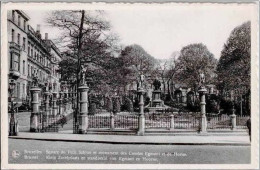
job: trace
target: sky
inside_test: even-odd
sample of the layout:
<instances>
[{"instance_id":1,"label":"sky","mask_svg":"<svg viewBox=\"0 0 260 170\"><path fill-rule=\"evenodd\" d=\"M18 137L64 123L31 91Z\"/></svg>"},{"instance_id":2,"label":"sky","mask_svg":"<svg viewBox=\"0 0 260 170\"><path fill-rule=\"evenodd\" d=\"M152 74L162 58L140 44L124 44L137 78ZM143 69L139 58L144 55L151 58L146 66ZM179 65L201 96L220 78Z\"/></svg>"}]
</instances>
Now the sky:
<instances>
[{"instance_id":1,"label":"sky","mask_svg":"<svg viewBox=\"0 0 260 170\"><path fill-rule=\"evenodd\" d=\"M183 5L181 6L176 6L169 8L148 8L110 9L105 11L106 17L110 22L112 27L112 31L120 36L120 43L125 46L133 44L141 45L146 51L154 57L162 59L169 58L173 52L180 51L185 46L194 43L202 43L207 46L210 52L214 54L215 58L219 59L221 51L231 32L234 28L251 19L252 15L250 8L241 5L235 6L226 5L222 6L214 5L207 5L192 7ZM25 11L29 16L31 25L35 30L37 24L41 24L41 32L43 37L46 31L49 33L49 39L55 39L59 34L61 32L45 23L45 18L50 11L36 10Z\"/></svg>"}]
</instances>

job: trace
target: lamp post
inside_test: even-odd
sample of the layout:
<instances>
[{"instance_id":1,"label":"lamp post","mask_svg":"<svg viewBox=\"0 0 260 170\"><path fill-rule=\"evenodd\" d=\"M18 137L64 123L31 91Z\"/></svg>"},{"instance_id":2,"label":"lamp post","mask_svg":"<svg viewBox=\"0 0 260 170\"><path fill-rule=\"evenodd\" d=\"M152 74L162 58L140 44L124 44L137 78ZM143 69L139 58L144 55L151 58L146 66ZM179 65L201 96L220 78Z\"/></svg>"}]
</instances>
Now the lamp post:
<instances>
[{"instance_id":1,"label":"lamp post","mask_svg":"<svg viewBox=\"0 0 260 170\"><path fill-rule=\"evenodd\" d=\"M13 99L13 95L15 87L16 84L14 79L10 79L9 87L10 97L11 106L10 111L11 109L11 114L9 128L9 136L17 136L18 131L17 124L14 114L14 108Z\"/></svg>"}]
</instances>

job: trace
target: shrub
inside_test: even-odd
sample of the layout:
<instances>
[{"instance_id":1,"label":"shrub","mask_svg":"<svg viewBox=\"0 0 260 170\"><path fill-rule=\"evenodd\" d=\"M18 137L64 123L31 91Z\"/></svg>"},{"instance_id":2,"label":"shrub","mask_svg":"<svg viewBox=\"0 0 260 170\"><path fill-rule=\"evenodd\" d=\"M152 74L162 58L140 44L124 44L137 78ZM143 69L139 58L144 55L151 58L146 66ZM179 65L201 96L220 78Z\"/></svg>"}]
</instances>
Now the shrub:
<instances>
[{"instance_id":1,"label":"shrub","mask_svg":"<svg viewBox=\"0 0 260 170\"><path fill-rule=\"evenodd\" d=\"M120 103L119 98L113 98L113 113L115 114L120 112Z\"/></svg>"},{"instance_id":2,"label":"shrub","mask_svg":"<svg viewBox=\"0 0 260 170\"><path fill-rule=\"evenodd\" d=\"M95 103L91 103L89 109L89 115L95 115L96 113L96 104Z\"/></svg>"},{"instance_id":3,"label":"shrub","mask_svg":"<svg viewBox=\"0 0 260 170\"><path fill-rule=\"evenodd\" d=\"M108 97L106 100L106 108L108 112L112 112L113 108L112 99Z\"/></svg>"},{"instance_id":4,"label":"shrub","mask_svg":"<svg viewBox=\"0 0 260 170\"><path fill-rule=\"evenodd\" d=\"M126 110L129 112L133 112L134 108L133 110L133 105L132 101L128 98L126 98L125 101Z\"/></svg>"}]
</instances>

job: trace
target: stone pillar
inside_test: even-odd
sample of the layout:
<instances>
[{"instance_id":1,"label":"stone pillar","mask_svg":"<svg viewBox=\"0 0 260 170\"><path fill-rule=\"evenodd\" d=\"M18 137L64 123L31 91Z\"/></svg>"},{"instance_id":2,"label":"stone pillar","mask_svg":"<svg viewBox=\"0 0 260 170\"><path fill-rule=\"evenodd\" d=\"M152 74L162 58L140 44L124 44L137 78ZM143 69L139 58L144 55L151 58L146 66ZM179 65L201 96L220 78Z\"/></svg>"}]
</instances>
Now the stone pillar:
<instances>
[{"instance_id":1,"label":"stone pillar","mask_svg":"<svg viewBox=\"0 0 260 170\"><path fill-rule=\"evenodd\" d=\"M174 130L174 115L172 113L170 116L170 130Z\"/></svg>"},{"instance_id":2,"label":"stone pillar","mask_svg":"<svg viewBox=\"0 0 260 170\"><path fill-rule=\"evenodd\" d=\"M115 117L113 113L111 113L110 118L110 129L113 130L114 130L114 125Z\"/></svg>"},{"instance_id":3,"label":"stone pillar","mask_svg":"<svg viewBox=\"0 0 260 170\"><path fill-rule=\"evenodd\" d=\"M182 91L181 94L182 96L181 97L182 103L186 103L187 101L186 95L187 95L186 91Z\"/></svg>"},{"instance_id":4,"label":"stone pillar","mask_svg":"<svg viewBox=\"0 0 260 170\"><path fill-rule=\"evenodd\" d=\"M52 113L55 117L56 116L58 112L57 101L57 92L53 92L53 99L52 103L53 101Z\"/></svg>"},{"instance_id":5,"label":"stone pillar","mask_svg":"<svg viewBox=\"0 0 260 170\"><path fill-rule=\"evenodd\" d=\"M46 118L45 116L46 120L46 123L48 126L49 122L48 124L49 120L49 115L51 115L51 110L49 104L50 104L50 100L49 95L50 97L50 92L46 91L45 93L44 91L45 99L45 114Z\"/></svg>"},{"instance_id":6,"label":"stone pillar","mask_svg":"<svg viewBox=\"0 0 260 170\"><path fill-rule=\"evenodd\" d=\"M49 107L50 100L49 95L50 97L50 92L46 91L45 93L44 91L45 97L45 107L46 115L50 115L50 105Z\"/></svg>"},{"instance_id":7,"label":"stone pillar","mask_svg":"<svg viewBox=\"0 0 260 170\"><path fill-rule=\"evenodd\" d=\"M39 93L41 90L40 88L36 87L32 87L30 90L32 94L32 99L31 103L32 107L32 112L30 118L30 131L33 132L37 132L39 127L38 126L38 122L39 106L40 102L39 101Z\"/></svg>"},{"instance_id":8,"label":"stone pillar","mask_svg":"<svg viewBox=\"0 0 260 170\"><path fill-rule=\"evenodd\" d=\"M79 133L82 134L86 133L88 128L88 93L89 87L85 84L84 84L78 88L79 94L80 94L79 105L79 114L80 112L79 119Z\"/></svg>"},{"instance_id":9,"label":"stone pillar","mask_svg":"<svg viewBox=\"0 0 260 170\"><path fill-rule=\"evenodd\" d=\"M139 117L139 121L138 132L137 134L141 136L143 136L145 132L145 122L144 109L144 105L143 96L144 92L143 88L140 88L138 92L140 96L139 109L140 107Z\"/></svg>"},{"instance_id":10,"label":"stone pillar","mask_svg":"<svg viewBox=\"0 0 260 170\"><path fill-rule=\"evenodd\" d=\"M231 116L231 129L234 130L236 129L236 118L234 106L233 105L233 110L232 108L233 114Z\"/></svg>"},{"instance_id":11,"label":"stone pillar","mask_svg":"<svg viewBox=\"0 0 260 170\"><path fill-rule=\"evenodd\" d=\"M205 94L207 91L205 87L203 86L199 89L199 93L201 94L201 99L200 103L201 109L201 114L200 129L200 133L203 134L207 133L207 126L206 111L206 105L205 98Z\"/></svg>"}]
</instances>

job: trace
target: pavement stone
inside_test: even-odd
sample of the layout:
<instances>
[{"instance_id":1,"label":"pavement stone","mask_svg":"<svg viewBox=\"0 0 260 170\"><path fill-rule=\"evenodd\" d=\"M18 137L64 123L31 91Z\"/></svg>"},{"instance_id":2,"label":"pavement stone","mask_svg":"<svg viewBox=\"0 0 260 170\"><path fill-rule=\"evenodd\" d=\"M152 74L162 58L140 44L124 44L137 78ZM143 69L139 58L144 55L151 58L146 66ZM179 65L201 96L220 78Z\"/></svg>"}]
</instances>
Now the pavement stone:
<instances>
[{"instance_id":1,"label":"pavement stone","mask_svg":"<svg viewBox=\"0 0 260 170\"><path fill-rule=\"evenodd\" d=\"M152 144L165 145L163 144L170 145L244 145L249 146L250 144L249 136L245 135L239 135L235 136L231 135L213 135L215 134L201 135L197 134L191 135L184 135L186 134L180 135L171 136L167 135L163 136L144 135L146 136L126 135L116 135L94 134L89 134L55 133L37 133L21 132L16 136L12 136L8 138L17 139L32 139L36 140L57 141L80 142L100 143L123 144Z\"/></svg>"}]
</instances>

